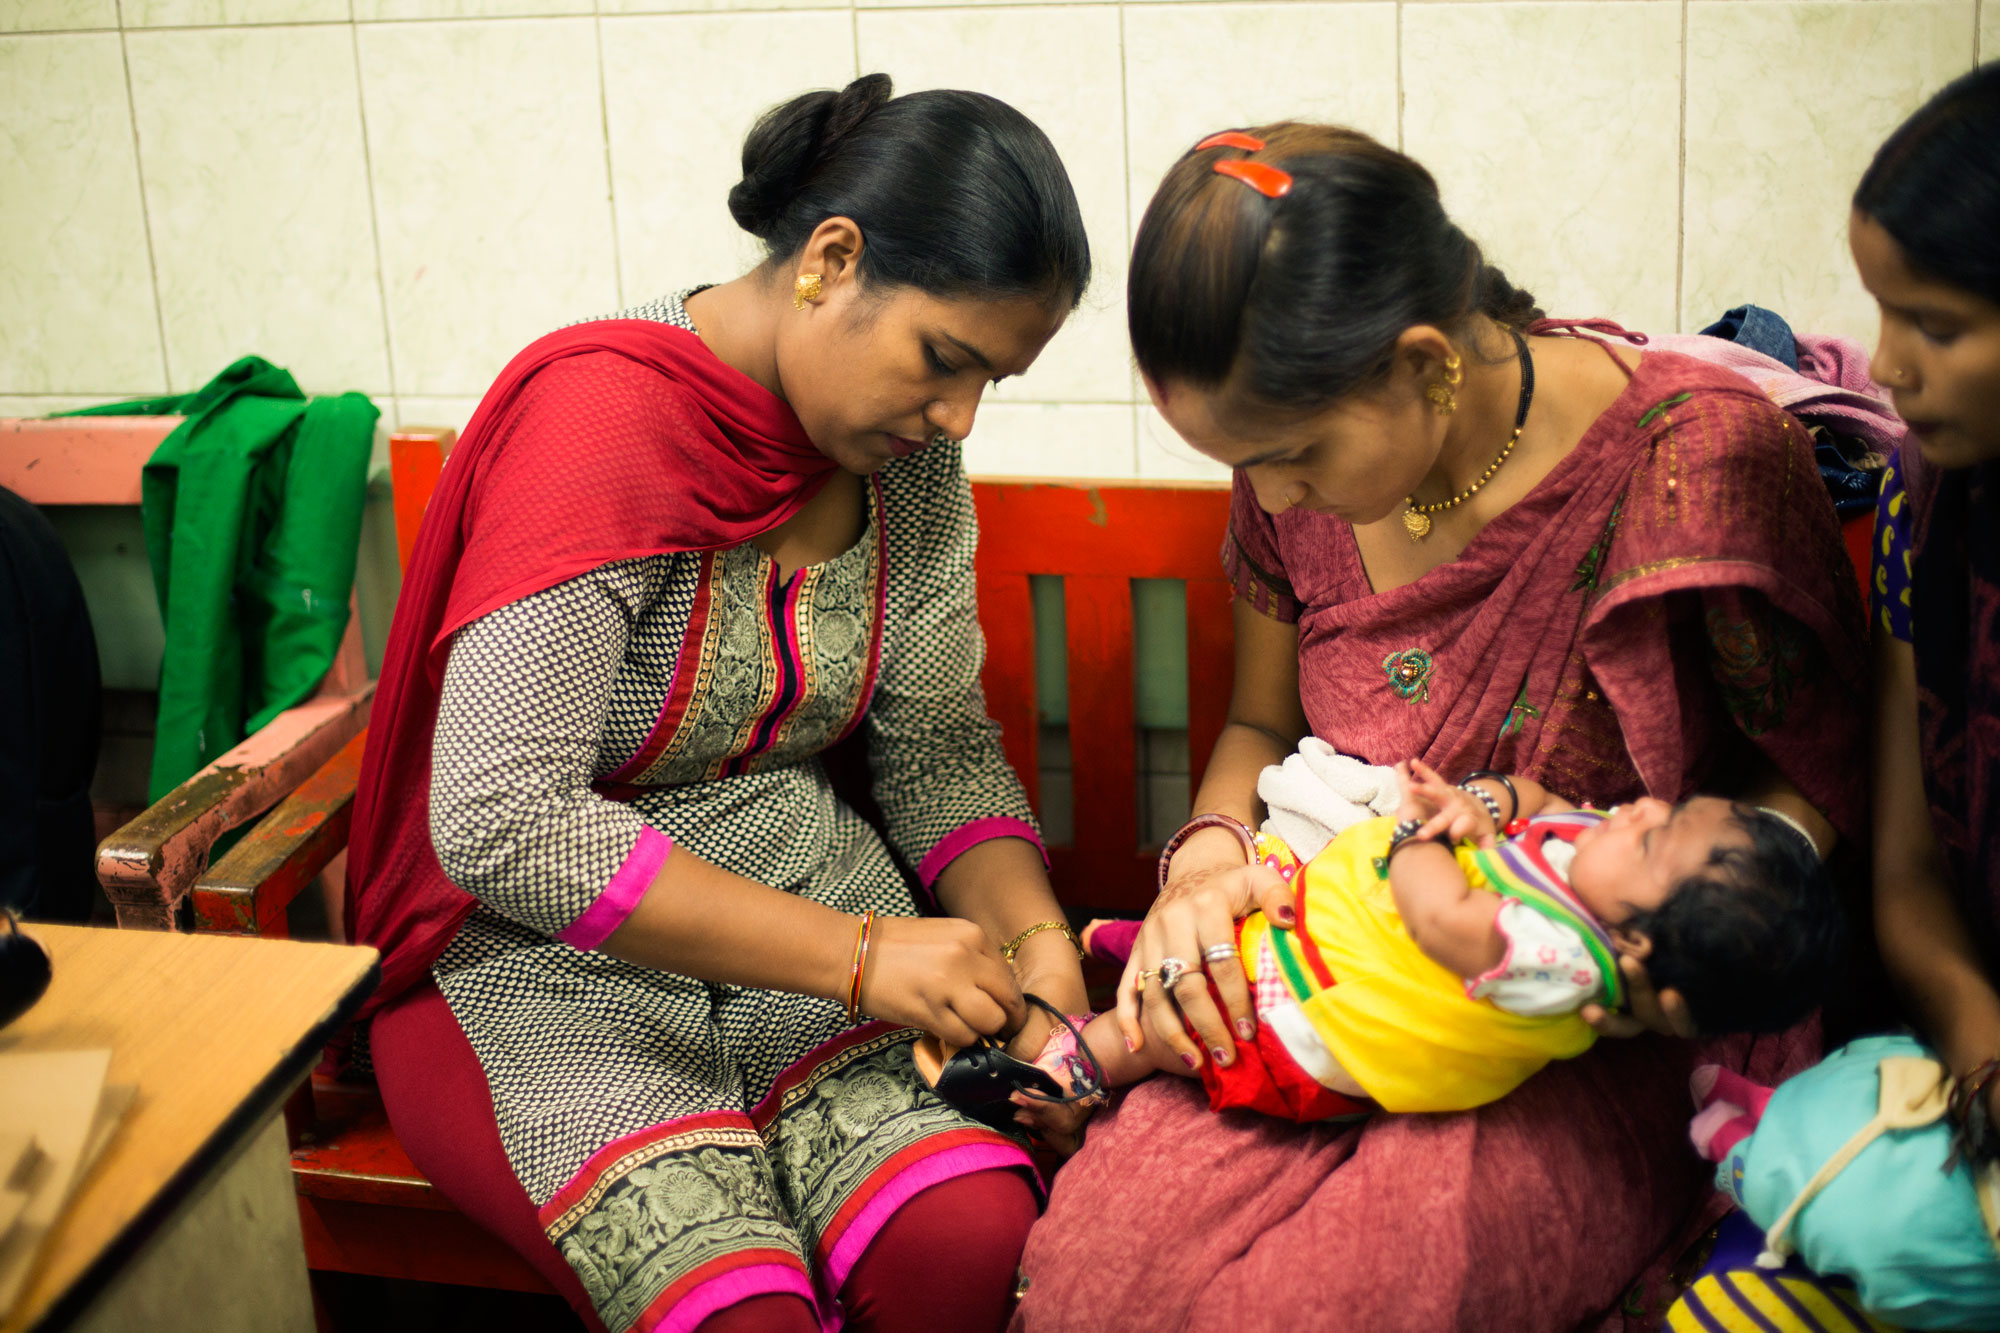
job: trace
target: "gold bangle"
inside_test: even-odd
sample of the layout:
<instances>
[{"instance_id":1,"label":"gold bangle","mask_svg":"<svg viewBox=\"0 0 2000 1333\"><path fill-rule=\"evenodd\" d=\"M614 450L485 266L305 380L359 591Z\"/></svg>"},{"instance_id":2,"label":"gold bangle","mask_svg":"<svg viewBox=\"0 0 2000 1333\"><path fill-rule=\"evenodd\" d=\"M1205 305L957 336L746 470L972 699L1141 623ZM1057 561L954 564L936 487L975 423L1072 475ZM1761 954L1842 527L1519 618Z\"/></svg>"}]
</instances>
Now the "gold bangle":
<instances>
[{"instance_id":1,"label":"gold bangle","mask_svg":"<svg viewBox=\"0 0 2000 1333\"><path fill-rule=\"evenodd\" d=\"M1079 962L1086 956L1078 938L1067 922L1058 920L1047 920L1032 925L1002 946L1000 951L1004 960L1012 964L1021 947L1032 937L1040 933L1052 930L1060 932L1076 950Z\"/></svg>"}]
</instances>

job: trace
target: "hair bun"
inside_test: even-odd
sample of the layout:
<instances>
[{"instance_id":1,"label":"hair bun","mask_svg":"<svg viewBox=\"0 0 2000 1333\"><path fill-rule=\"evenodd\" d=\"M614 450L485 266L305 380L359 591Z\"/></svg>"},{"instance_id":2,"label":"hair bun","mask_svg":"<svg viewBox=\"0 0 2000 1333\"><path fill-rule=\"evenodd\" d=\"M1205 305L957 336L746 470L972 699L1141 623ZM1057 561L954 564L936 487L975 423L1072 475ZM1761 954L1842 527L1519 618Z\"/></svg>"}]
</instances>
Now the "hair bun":
<instances>
[{"instance_id":1,"label":"hair bun","mask_svg":"<svg viewBox=\"0 0 2000 1333\"><path fill-rule=\"evenodd\" d=\"M727 197L732 218L747 232L767 241L801 188L858 125L894 95L890 76L877 73L860 77L841 90L820 90L803 94L766 112L748 132L740 158L743 176Z\"/></svg>"},{"instance_id":2,"label":"hair bun","mask_svg":"<svg viewBox=\"0 0 2000 1333\"><path fill-rule=\"evenodd\" d=\"M1516 329L1523 329L1546 316L1531 293L1514 285L1498 267L1483 262L1479 270L1476 308L1495 321Z\"/></svg>"}]
</instances>

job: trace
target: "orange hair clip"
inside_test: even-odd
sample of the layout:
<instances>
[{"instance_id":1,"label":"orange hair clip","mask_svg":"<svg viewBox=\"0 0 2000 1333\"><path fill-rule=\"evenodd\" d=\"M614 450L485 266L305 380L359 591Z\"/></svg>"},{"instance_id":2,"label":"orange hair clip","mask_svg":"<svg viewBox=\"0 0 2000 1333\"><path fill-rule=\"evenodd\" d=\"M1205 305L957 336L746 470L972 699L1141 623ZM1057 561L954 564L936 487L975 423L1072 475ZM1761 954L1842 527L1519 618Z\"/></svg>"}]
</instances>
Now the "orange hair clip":
<instances>
[{"instance_id":1,"label":"orange hair clip","mask_svg":"<svg viewBox=\"0 0 2000 1333\"><path fill-rule=\"evenodd\" d=\"M1238 159L1217 161L1213 167L1216 173L1235 178L1274 201L1289 193L1294 183L1291 174L1267 164Z\"/></svg>"},{"instance_id":2,"label":"orange hair clip","mask_svg":"<svg viewBox=\"0 0 2000 1333\"><path fill-rule=\"evenodd\" d=\"M1241 131L1227 130L1209 136L1195 146L1195 152L1222 146L1237 148L1253 152L1261 150L1265 147L1265 142Z\"/></svg>"}]
</instances>

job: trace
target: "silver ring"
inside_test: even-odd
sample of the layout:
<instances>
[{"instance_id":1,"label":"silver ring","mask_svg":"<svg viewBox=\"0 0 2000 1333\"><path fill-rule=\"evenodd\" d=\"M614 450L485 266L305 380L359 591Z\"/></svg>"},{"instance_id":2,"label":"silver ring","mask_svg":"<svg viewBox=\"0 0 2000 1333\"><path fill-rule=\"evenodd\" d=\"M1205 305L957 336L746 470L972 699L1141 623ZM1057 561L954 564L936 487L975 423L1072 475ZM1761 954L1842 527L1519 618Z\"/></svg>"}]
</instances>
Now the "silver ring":
<instances>
[{"instance_id":1,"label":"silver ring","mask_svg":"<svg viewBox=\"0 0 2000 1333\"><path fill-rule=\"evenodd\" d=\"M1210 963L1225 961L1235 961L1239 958L1236 945L1227 943L1218 943L1206 947L1203 951L1203 959Z\"/></svg>"},{"instance_id":2,"label":"silver ring","mask_svg":"<svg viewBox=\"0 0 2000 1333\"><path fill-rule=\"evenodd\" d=\"M1176 957L1162 958L1158 971L1160 984L1164 990L1172 990L1182 978L1193 970L1185 960Z\"/></svg>"}]
</instances>

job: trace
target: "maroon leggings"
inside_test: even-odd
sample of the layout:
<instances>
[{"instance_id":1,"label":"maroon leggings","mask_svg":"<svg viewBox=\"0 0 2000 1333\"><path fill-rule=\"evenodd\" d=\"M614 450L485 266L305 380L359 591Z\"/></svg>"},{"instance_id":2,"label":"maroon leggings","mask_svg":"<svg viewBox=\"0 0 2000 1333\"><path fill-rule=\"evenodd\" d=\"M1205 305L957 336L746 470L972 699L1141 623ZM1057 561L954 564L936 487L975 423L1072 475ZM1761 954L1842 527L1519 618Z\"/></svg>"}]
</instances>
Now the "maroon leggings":
<instances>
[{"instance_id":1,"label":"maroon leggings","mask_svg":"<svg viewBox=\"0 0 2000 1333\"><path fill-rule=\"evenodd\" d=\"M578 1279L547 1239L531 1201L507 1162L494 1118L489 1087L462 1030L436 987L426 982L376 1016L371 1029L371 1053L386 1108L404 1149L447 1199L529 1261L593 1330L602 1328ZM848 1328L873 1333L904 1333L927 1329L1000 1330L1010 1314L1016 1268L1038 1206L1026 1177L1014 1171L987 1170L945 1181L923 1190L895 1212L858 1259L839 1293ZM702 1322L702 1333L787 1333L820 1328L816 1313L798 1296L770 1293L726 1308Z\"/></svg>"}]
</instances>

